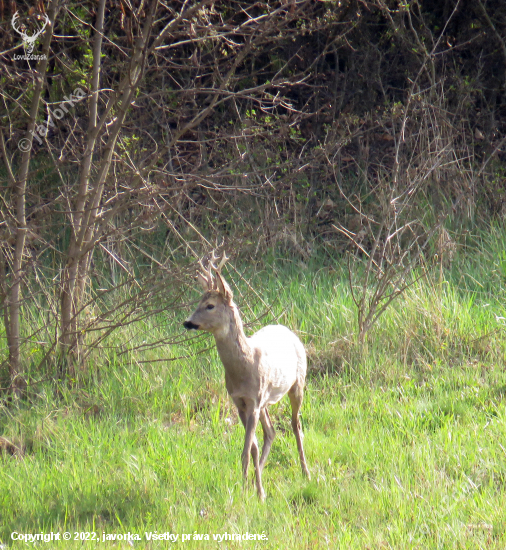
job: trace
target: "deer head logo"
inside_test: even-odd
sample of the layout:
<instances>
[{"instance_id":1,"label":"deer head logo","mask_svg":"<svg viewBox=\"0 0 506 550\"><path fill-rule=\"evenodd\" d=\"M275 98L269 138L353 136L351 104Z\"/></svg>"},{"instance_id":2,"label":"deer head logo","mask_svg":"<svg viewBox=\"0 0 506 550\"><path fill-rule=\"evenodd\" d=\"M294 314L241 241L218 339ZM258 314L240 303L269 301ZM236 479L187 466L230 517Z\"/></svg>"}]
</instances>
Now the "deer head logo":
<instances>
[{"instance_id":1,"label":"deer head logo","mask_svg":"<svg viewBox=\"0 0 506 550\"><path fill-rule=\"evenodd\" d=\"M17 11L12 17L11 24L12 26L17 33L21 35L25 49L28 54L32 53L35 43L37 39L44 31L46 27L50 22L49 17L45 14L43 14L44 21L42 27L36 33L31 36L25 33L27 28L24 23L17 27L18 23L19 15Z\"/></svg>"}]
</instances>

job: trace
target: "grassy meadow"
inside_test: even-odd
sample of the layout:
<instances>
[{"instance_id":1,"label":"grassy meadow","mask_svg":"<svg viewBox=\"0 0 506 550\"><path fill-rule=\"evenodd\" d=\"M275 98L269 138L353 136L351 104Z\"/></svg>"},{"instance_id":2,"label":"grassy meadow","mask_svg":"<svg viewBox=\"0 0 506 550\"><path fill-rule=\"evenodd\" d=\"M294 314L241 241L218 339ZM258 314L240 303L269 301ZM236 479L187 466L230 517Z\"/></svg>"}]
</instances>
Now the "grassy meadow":
<instances>
[{"instance_id":1,"label":"grassy meadow","mask_svg":"<svg viewBox=\"0 0 506 550\"><path fill-rule=\"evenodd\" d=\"M286 398L270 409L277 434L263 476L267 502L258 502L253 483L243 491L240 462L244 431L225 392L223 370L215 349L194 355L214 343L206 336L180 345L119 357L114 354L114 343L139 337L129 325L109 338L108 346L76 384L57 396L49 383L39 385L29 401L0 407L0 435L5 441L0 457L0 547L20 548L34 544L11 540L11 533L72 533L69 541L38 542L41 548L166 548L170 547L292 549L306 548L497 549L506 548L506 231L492 228L460 246L450 266L426 265L427 273L392 304L371 331L363 351L354 345L356 316L344 266L320 258L307 265L275 258L249 278L237 258L235 265L272 311L246 330L250 333L276 318L297 332L308 350L309 370L302 414L305 449L312 480L302 477ZM247 307L243 282L231 268L228 275L246 323L267 310L259 299ZM146 321L145 332L173 334L183 331L181 323L194 306L165 317ZM263 534L264 540L248 541L225 540L223 534ZM141 541L103 541L104 534L138 534ZM147 539L145 533L179 534L177 541ZM96 533L98 540L73 540L75 533ZM192 357L169 361L159 359L188 355ZM196 541L195 534L210 536Z\"/></svg>"}]
</instances>

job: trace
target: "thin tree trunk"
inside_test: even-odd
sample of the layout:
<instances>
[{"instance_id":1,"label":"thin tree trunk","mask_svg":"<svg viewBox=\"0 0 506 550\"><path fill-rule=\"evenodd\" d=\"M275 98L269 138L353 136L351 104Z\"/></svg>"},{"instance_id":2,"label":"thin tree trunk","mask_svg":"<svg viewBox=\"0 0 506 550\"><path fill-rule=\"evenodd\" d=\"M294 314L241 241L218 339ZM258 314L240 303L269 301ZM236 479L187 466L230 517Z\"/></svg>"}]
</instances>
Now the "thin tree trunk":
<instances>
[{"instance_id":1,"label":"thin tree trunk","mask_svg":"<svg viewBox=\"0 0 506 550\"><path fill-rule=\"evenodd\" d=\"M26 237L28 230L26 220L26 189L29 170L34 133L43 88L45 83L49 52L57 9L58 0L52 0L48 9L48 15L51 22L45 33L42 50L42 56L38 63L34 76L35 80L34 92L30 108L27 132L24 142L19 171L13 183L13 188L15 200L12 215L15 221L15 241L12 255L11 274L11 284L7 286L5 301L5 317L7 338L9 354L9 373L12 390L17 397L26 389L26 383L21 362L21 288L24 275L23 269Z\"/></svg>"},{"instance_id":2,"label":"thin tree trunk","mask_svg":"<svg viewBox=\"0 0 506 550\"><path fill-rule=\"evenodd\" d=\"M73 374L80 351L80 337L78 321L80 307L87 283L93 248L100 236L101 227L99 223L101 215L100 206L118 137L136 89L141 78L147 49L147 44L151 31L157 6L159 0L152 0L141 34L137 39L129 71L120 84L117 93L113 93L99 121L97 108L105 5L105 0L101 0L99 5L94 46L94 61L92 81L92 95L90 99L90 114L84 158L79 179L79 188L75 206L68 209L73 213L72 235L69 247L67 264L62 275L60 347L61 355L60 374ZM104 126L112 107L117 107L116 120L111 128L96 178L96 185L91 188L89 184L90 180L93 155L100 129Z\"/></svg>"},{"instance_id":3,"label":"thin tree trunk","mask_svg":"<svg viewBox=\"0 0 506 550\"><path fill-rule=\"evenodd\" d=\"M83 230L83 223L89 190L89 183L94 150L98 134L97 124L101 63L101 54L103 38L104 18L106 0L100 0L97 12L96 30L93 47L93 68L89 106L89 116L86 146L79 176L79 185L77 197L74 208L70 207L72 227L67 263L62 275L60 345L62 363L60 367L61 374L68 372L73 375L75 359L79 353L78 338L78 326L77 321L80 298L76 290L76 285L79 275L79 264L82 256L81 245L79 238Z\"/></svg>"}]
</instances>

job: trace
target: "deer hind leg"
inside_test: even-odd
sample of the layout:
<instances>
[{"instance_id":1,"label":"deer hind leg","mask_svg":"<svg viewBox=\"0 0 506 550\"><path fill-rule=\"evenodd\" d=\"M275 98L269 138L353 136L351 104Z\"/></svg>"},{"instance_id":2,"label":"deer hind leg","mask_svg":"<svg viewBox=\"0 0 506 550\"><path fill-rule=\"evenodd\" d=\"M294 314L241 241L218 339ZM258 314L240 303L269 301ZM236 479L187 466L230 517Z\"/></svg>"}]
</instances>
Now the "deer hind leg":
<instances>
[{"instance_id":1,"label":"deer hind leg","mask_svg":"<svg viewBox=\"0 0 506 550\"><path fill-rule=\"evenodd\" d=\"M264 436L261 458L259 463L260 471L263 471L265 464L275 437L276 433L269 415L267 408L263 408L260 412L260 421L262 425Z\"/></svg>"},{"instance_id":2,"label":"deer hind leg","mask_svg":"<svg viewBox=\"0 0 506 550\"><path fill-rule=\"evenodd\" d=\"M299 414L303 399L303 387L298 381L289 391L288 393L291 404L292 412L292 417L291 422L293 431L296 439L300 460L302 471L310 480L310 473L307 466L303 446L303 434L300 423Z\"/></svg>"},{"instance_id":3,"label":"deer hind leg","mask_svg":"<svg viewBox=\"0 0 506 550\"><path fill-rule=\"evenodd\" d=\"M246 430L244 448L242 454L243 483L246 485L250 456L252 457L255 471L255 477L258 496L261 500L265 500L265 493L262 485L261 476L261 470L259 464L259 451L258 444L255 433L256 427L258 423L260 414L260 410L254 410L247 414L245 410L238 409L239 415Z\"/></svg>"}]
</instances>

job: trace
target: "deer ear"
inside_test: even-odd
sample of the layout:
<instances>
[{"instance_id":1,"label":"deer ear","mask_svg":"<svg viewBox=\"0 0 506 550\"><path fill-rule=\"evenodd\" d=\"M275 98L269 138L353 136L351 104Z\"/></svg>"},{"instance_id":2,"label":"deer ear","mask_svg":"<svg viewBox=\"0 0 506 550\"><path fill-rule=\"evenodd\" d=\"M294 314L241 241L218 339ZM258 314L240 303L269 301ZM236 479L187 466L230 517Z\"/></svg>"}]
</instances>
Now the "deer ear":
<instances>
[{"instance_id":1,"label":"deer ear","mask_svg":"<svg viewBox=\"0 0 506 550\"><path fill-rule=\"evenodd\" d=\"M204 275L199 272L197 274L197 281L202 288L205 292L209 290L209 284L208 280Z\"/></svg>"},{"instance_id":2,"label":"deer ear","mask_svg":"<svg viewBox=\"0 0 506 550\"><path fill-rule=\"evenodd\" d=\"M216 271L217 286L217 290L224 296L227 301L227 302L231 302L233 299L233 293L227 282L222 277L221 273L217 272Z\"/></svg>"}]
</instances>

